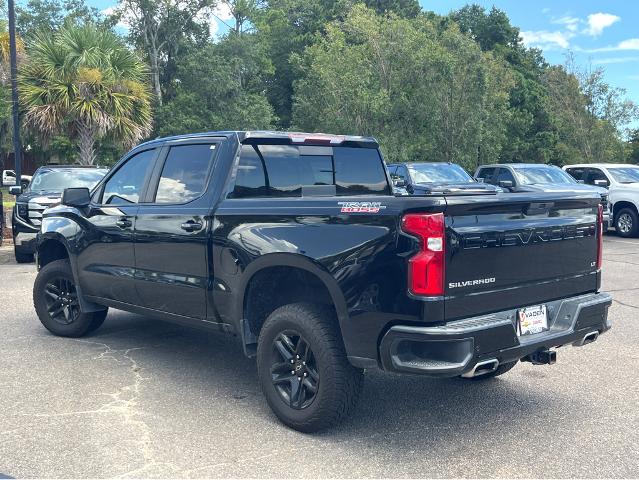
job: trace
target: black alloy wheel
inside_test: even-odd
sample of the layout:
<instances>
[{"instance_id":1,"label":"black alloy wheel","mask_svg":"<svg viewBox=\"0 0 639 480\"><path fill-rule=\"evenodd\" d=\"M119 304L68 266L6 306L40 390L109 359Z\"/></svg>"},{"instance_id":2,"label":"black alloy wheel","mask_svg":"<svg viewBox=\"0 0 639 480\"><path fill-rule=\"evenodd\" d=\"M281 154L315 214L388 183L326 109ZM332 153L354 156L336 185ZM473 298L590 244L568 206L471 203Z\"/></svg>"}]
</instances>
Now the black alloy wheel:
<instances>
[{"instance_id":1,"label":"black alloy wheel","mask_svg":"<svg viewBox=\"0 0 639 480\"><path fill-rule=\"evenodd\" d=\"M53 278L46 283L45 288L47 311L51 319L63 325L69 325L78 319L80 314L80 308L75 285L69 280L65 278Z\"/></svg>"},{"instance_id":2,"label":"black alloy wheel","mask_svg":"<svg viewBox=\"0 0 639 480\"><path fill-rule=\"evenodd\" d=\"M48 263L41 268L34 283L33 294L34 305L39 319L44 326L53 334L66 337L79 337L96 330L101 326L107 315L107 308L95 309L95 305L89 304L90 310L82 312L81 291L76 285L69 260L61 259Z\"/></svg>"},{"instance_id":3,"label":"black alloy wheel","mask_svg":"<svg viewBox=\"0 0 639 480\"><path fill-rule=\"evenodd\" d=\"M271 361L271 379L274 387L282 400L292 408L298 410L305 409L313 403L317 395L320 379L313 352L309 344L300 333L293 330L286 330L278 335L273 342Z\"/></svg>"}]
</instances>

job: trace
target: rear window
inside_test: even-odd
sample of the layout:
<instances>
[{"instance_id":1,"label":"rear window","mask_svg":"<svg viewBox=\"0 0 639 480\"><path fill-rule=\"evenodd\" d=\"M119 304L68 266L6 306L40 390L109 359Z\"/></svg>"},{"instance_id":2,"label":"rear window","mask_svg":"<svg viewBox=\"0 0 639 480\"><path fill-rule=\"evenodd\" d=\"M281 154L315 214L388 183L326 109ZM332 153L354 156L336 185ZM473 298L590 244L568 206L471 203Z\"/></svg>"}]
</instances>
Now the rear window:
<instances>
[{"instance_id":1,"label":"rear window","mask_svg":"<svg viewBox=\"0 0 639 480\"><path fill-rule=\"evenodd\" d=\"M234 189L230 196L232 198L263 197L301 197L302 187L321 185L334 185L337 195L345 196L354 195L377 195L390 193L384 168L377 149L344 147L273 145L242 145Z\"/></svg>"}]
</instances>

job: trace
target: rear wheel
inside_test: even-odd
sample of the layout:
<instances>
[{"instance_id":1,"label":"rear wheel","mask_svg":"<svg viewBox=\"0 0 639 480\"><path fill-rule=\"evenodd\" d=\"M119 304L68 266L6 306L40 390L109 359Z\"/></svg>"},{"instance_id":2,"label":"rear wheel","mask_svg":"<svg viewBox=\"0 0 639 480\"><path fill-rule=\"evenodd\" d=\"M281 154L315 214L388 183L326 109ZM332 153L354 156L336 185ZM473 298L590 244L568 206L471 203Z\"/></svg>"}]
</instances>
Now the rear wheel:
<instances>
[{"instance_id":1,"label":"rear wheel","mask_svg":"<svg viewBox=\"0 0 639 480\"><path fill-rule=\"evenodd\" d=\"M95 330L101 326L107 316L107 309L94 312L83 313L81 310L74 278L68 260L57 260L46 265L40 270L34 284L33 297L35 309L42 324L53 334L66 337L80 337Z\"/></svg>"},{"instance_id":2,"label":"rear wheel","mask_svg":"<svg viewBox=\"0 0 639 480\"><path fill-rule=\"evenodd\" d=\"M508 363L500 364L495 371L477 376L473 377L459 377L468 380L479 381L488 379L496 377L504 374L514 368L518 362L514 361Z\"/></svg>"},{"instance_id":3,"label":"rear wheel","mask_svg":"<svg viewBox=\"0 0 639 480\"><path fill-rule=\"evenodd\" d=\"M617 213L615 220L615 227L618 234L623 237L632 237L636 236L639 230L639 224L637 211L631 208L623 208Z\"/></svg>"},{"instance_id":4,"label":"rear wheel","mask_svg":"<svg viewBox=\"0 0 639 480\"><path fill-rule=\"evenodd\" d=\"M17 263L21 264L34 262L35 258L34 259L34 254L28 253L20 252L14 244L14 252L15 258Z\"/></svg>"},{"instance_id":5,"label":"rear wheel","mask_svg":"<svg viewBox=\"0 0 639 480\"><path fill-rule=\"evenodd\" d=\"M352 411L359 397L363 383L363 373L348 362L339 333L335 316L331 309L313 304L298 303L283 306L274 311L267 319L259 336L257 354L258 377L269 406L280 420L289 427L304 432L315 432L329 427L337 423Z\"/></svg>"}]
</instances>

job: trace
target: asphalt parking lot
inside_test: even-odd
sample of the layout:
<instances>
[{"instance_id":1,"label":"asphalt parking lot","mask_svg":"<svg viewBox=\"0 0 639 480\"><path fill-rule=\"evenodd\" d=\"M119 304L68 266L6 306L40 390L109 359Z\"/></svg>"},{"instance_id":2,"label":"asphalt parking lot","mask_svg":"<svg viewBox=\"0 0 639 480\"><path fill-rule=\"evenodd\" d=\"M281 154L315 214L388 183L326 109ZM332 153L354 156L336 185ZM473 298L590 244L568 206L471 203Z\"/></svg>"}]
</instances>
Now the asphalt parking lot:
<instances>
[{"instance_id":1,"label":"asphalt parking lot","mask_svg":"<svg viewBox=\"0 0 639 480\"><path fill-rule=\"evenodd\" d=\"M36 273L33 265L15 265L6 246L0 252L0 474L13 477L536 477L639 477L639 239L627 240L612 236L605 238L604 288L616 298L610 312L614 322L614 329L586 348L560 348L556 366L521 364L503 377L483 382L437 380L367 371L364 395L355 416L340 427L318 435L304 435L285 428L272 416L258 388L254 362L243 357L238 345L230 338L190 330L119 311L111 311L104 326L91 336L79 340L53 337L39 324L32 306L31 287Z\"/></svg>"}]
</instances>

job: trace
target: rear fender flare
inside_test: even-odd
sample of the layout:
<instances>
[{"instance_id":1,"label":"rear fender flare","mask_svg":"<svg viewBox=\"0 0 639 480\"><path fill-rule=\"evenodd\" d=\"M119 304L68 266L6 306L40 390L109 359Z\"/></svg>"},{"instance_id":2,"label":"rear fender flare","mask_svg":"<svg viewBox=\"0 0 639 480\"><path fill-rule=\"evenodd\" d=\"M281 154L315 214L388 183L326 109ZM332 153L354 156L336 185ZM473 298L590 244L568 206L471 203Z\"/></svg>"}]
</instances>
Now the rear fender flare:
<instances>
[{"instance_id":1,"label":"rear fender flare","mask_svg":"<svg viewBox=\"0 0 639 480\"><path fill-rule=\"evenodd\" d=\"M282 253L272 253L260 257L249 264L244 271L242 277L238 293L239 293L236 304L237 319L241 327L244 316L244 303L246 291L249 284L254 275L266 268L273 267L290 267L302 269L316 276L327 289L333 303L338 319L341 328L348 320L349 316L346 302L342 291L333 276L317 262L307 257L298 254Z\"/></svg>"}]
</instances>

